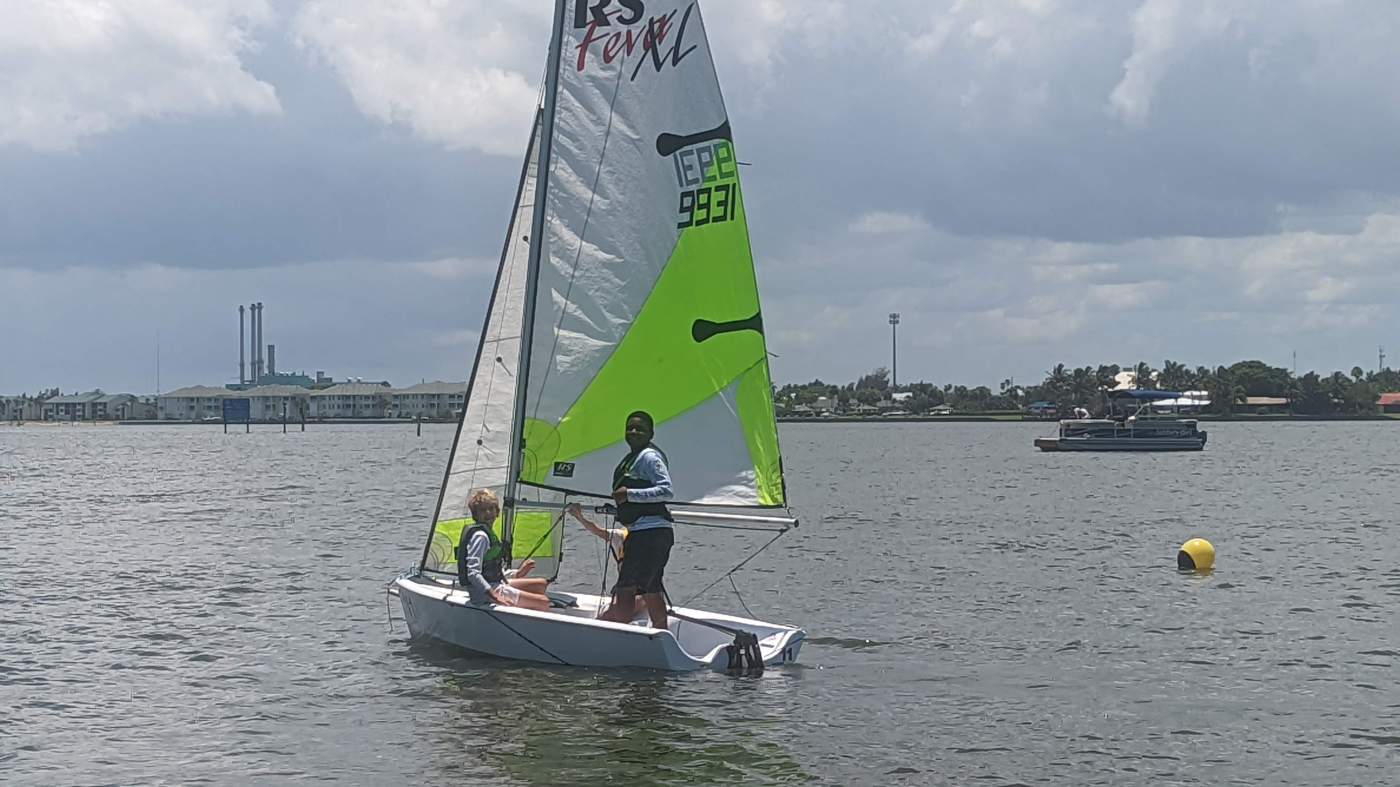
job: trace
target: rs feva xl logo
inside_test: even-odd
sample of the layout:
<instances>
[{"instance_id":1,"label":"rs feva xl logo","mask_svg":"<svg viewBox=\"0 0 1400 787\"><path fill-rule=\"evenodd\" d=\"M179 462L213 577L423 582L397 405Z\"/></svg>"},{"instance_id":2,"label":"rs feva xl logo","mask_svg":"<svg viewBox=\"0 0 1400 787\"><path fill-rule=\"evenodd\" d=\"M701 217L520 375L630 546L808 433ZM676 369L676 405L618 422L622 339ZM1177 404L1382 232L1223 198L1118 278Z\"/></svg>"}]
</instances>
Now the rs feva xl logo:
<instances>
[{"instance_id":1,"label":"rs feva xl logo","mask_svg":"<svg viewBox=\"0 0 1400 787\"><path fill-rule=\"evenodd\" d=\"M681 14L678 8L657 16L647 16L645 0L576 0L573 18L574 28L582 31L577 49L577 72L585 72L592 54L594 62L600 61L605 65L611 64L620 57L626 59L639 52L629 78L634 81L645 64L651 64L657 73L668 67L675 69L686 56L696 49L695 45L685 47L687 26L696 8L692 1Z\"/></svg>"},{"instance_id":2,"label":"rs feva xl logo","mask_svg":"<svg viewBox=\"0 0 1400 787\"><path fill-rule=\"evenodd\" d=\"M629 26L639 22L645 13L645 6L643 0L577 0L574 18L574 27L579 30L593 24L600 27L608 27L614 21L623 26ZM613 11L614 20L610 20L609 6L621 6L621 11Z\"/></svg>"}]
</instances>

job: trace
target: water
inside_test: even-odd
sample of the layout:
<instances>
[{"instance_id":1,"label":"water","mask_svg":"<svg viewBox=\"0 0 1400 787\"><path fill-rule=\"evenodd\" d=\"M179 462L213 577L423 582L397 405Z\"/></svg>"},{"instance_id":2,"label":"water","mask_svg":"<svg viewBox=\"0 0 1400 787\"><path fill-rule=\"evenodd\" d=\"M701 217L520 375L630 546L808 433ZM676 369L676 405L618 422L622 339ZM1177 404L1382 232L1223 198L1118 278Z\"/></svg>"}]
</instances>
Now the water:
<instances>
[{"instance_id":1,"label":"water","mask_svg":"<svg viewBox=\"0 0 1400 787\"><path fill-rule=\"evenodd\" d=\"M783 425L790 491L805 522L737 577L745 602L761 617L803 624L811 637L799 665L752 678L555 668L498 661L408 642L401 621L387 628L384 584L418 557L452 428L320 427L284 435L276 428L224 435L218 427L0 427L0 777L5 784L382 784L813 783L840 784L1376 784L1390 782L1400 756L1400 650L1392 607L1399 596L1396 424L1375 423L1260 424L1213 424L1205 453L1141 455L1042 454L1030 446L1047 424ZM680 533L668 574L673 596L688 597L762 541L691 529ZM571 530L564 586L597 588L602 543ZM1220 557L1212 576L1182 576L1173 569L1176 547L1193 535L1212 539ZM727 582L698 605L740 611Z\"/></svg>"}]
</instances>

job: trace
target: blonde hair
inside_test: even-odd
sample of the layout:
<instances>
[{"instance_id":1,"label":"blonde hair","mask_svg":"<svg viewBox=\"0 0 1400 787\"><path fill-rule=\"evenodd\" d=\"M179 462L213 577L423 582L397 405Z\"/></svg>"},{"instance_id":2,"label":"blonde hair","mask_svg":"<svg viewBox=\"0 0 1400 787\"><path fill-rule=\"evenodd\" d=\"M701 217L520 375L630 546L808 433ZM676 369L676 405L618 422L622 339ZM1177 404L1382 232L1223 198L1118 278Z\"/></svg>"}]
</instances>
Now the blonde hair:
<instances>
[{"instance_id":1,"label":"blonde hair","mask_svg":"<svg viewBox=\"0 0 1400 787\"><path fill-rule=\"evenodd\" d=\"M472 494L467 503L467 507L476 523L490 524L500 512L500 506L499 499L495 493L488 489L479 489Z\"/></svg>"}]
</instances>

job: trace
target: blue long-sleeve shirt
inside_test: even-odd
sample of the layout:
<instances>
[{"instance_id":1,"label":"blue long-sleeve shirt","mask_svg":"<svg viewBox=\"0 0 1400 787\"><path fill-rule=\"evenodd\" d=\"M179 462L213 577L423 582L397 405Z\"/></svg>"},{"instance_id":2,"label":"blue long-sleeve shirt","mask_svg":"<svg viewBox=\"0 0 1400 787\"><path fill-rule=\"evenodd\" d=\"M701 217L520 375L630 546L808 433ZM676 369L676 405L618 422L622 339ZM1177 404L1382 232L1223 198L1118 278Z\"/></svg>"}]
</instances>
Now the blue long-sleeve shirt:
<instances>
[{"instance_id":1,"label":"blue long-sleeve shirt","mask_svg":"<svg viewBox=\"0 0 1400 787\"><path fill-rule=\"evenodd\" d=\"M664 503L673 500L672 483L663 456L657 449L649 447L639 452L633 463L630 475L652 483L650 487L627 490L628 501L636 503ZM641 517L629 526L630 532L662 527L671 527L672 523L660 516L649 515Z\"/></svg>"}]
</instances>

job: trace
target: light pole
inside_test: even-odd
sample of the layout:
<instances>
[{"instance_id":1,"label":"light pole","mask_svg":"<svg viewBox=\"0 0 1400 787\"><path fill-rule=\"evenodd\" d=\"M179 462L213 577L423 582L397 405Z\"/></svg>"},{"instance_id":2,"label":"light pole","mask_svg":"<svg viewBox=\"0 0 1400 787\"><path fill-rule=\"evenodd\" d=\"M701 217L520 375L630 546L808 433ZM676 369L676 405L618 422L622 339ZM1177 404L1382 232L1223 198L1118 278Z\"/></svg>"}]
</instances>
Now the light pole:
<instances>
[{"instance_id":1,"label":"light pole","mask_svg":"<svg viewBox=\"0 0 1400 787\"><path fill-rule=\"evenodd\" d=\"M889 322L892 332L892 358L891 391L897 387L897 327L900 322L900 313L889 313Z\"/></svg>"}]
</instances>

